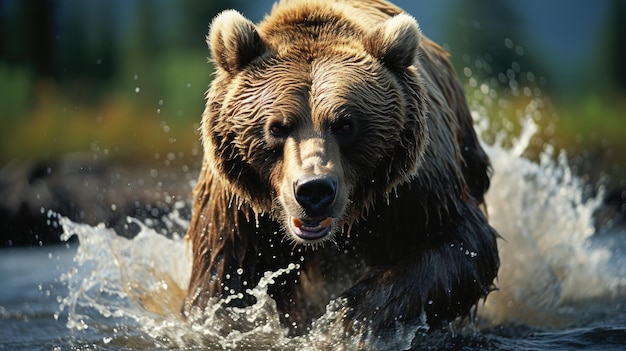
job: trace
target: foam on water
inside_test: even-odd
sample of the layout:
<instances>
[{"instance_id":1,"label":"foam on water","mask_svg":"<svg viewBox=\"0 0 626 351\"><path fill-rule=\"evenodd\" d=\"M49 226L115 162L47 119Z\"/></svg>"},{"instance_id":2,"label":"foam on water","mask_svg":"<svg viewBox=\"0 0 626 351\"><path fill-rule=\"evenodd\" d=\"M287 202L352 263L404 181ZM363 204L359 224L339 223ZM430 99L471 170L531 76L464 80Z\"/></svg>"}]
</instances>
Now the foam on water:
<instances>
[{"instance_id":1,"label":"foam on water","mask_svg":"<svg viewBox=\"0 0 626 351\"><path fill-rule=\"evenodd\" d=\"M179 312L189 279L191 266L190 248L185 240L176 235L172 238L165 237L138 220L129 219L141 229L134 239L126 239L101 225L93 227L61 218L65 239L77 234L80 243L75 258L75 268L62 277L69 288L69 294L61 303L59 318L67 317L67 326L78 333L93 330L103 336L101 344L147 349L158 348L192 349L200 346L215 350L325 350L352 350L370 345L374 349L409 349L414 338L428 328L422 323L397 325L395 334L382 339L365 336L346 336L338 323L339 311L344 304L340 299L329 303L326 314L316 321L306 335L291 338L280 324L275 302L267 295L267 286L278 276L299 267L293 265L274 272L267 272L261 283L250 291L257 299L257 304L247 308L225 308L223 301L215 301L203 315L202 321L193 324L181 319ZM481 326L491 326L503 323L556 326L571 322L582 313L581 301L612 298L625 293L626 281L623 274L625 267L614 267L615 262L606 248L591 246L589 242L594 232L592 214L599 204L599 196L585 201L582 197L582 182L572 175L563 152L556 157L551 147L547 146L537 164L522 156L538 127L528 116L520 134L511 146L505 147L502 138L497 138L493 145L483 145L493 162L494 174L487 200L490 222L502 235L499 245L502 263L497 284L500 290L492 293L478 311ZM174 211L163 221L185 227L189 224Z\"/></svg>"}]
</instances>

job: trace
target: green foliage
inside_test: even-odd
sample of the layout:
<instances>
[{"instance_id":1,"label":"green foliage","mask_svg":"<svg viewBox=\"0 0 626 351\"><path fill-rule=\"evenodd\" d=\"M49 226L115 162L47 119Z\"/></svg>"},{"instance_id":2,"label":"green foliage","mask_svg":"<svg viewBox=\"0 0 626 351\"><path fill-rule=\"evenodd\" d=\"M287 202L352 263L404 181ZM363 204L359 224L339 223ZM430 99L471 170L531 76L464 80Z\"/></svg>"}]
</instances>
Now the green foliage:
<instances>
[{"instance_id":1,"label":"green foliage","mask_svg":"<svg viewBox=\"0 0 626 351\"><path fill-rule=\"evenodd\" d=\"M4 123L8 122L10 123L21 116L26 113L32 98L32 94L33 76L29 69L18 66L10 66L0 61L0 119ZM1 129L6 130L6 127Z\"/></svg>"},{"instance_id":2,"label":"green foliage","mask_svg":"<svg viewBox=\"0 0 626 351\"><path fill-rule=\"evenodd\" d=\"M128 66L125 71L137 73L121 74L96 101L86 101L66 92L64 87L52 81L34 81L27 71L10 71L0 67L2 94L2 119L11 126L0 130L0 164L16 159L28 158L43 159L55 158L69 152L101 152L103 157L132 161L149 162L154 161L162 154L174 153L187 156L197 151L198 138L197 130L204 104L203 96L210 82L212 66L208 64L204 52L175 52L160 56L153 60L139 63L135 66Z\"/></svg>"},{"instance_id":3,"label":"green foliage","mask_svg":"<svg viewBox=\"0 0 626 351\"><path fill-rule=\"evenodd\" d=\"M626 98L612 98L594 94L590 94L578 100L561 106L559 112L560 117L559 126L559 134L568 146L585 149L607 147L617 150L626 150L626 138L624 138L624 128L626 124L624 113L626 109ZM626 165L626 154L620 152L616 155Z\"/></svg>"},{"instance_id":4,"label":"green foliage","mask_svg":"<svg viewBox=\"0 0 626 351\"><path fill-rule=\"evenodd\" d=\"M161 115L167 120L180 125L198 123L204 107L204 96L210 81L213 67L207 63L206 53L176 53L167 54L155 61L153 72L158 75L156 83L159 91L155 92Z\"/></svg>"}]
</instances>

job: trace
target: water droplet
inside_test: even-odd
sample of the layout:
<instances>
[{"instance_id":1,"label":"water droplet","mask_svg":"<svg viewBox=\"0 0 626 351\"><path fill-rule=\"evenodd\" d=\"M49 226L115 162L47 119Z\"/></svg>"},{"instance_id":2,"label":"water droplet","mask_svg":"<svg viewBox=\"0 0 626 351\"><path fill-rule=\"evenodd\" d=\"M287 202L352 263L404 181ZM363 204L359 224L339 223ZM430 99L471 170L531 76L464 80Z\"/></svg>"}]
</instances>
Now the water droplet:
<instances>
[{"instance_id":1,"label":"water droplet","mask_svg":"<svg viewBox=\"0 0 626 351\"><path fill-rule=\"evenodd\" d=\"M471 77L472 75L472 71L470 67L465 67L463 70L465 76L467 77Z\"/></svg>"},{"instance_id":2,"label":"water droplet","mask_svg":"<svg viewBox=\"0 0 626 351\"><path fill-rule=\"evenodd\" d=\"M512 39L508 38L506 38L504 42L505 46L510 49L512 49L514 45Z\"/></svg>"}]
</instances>

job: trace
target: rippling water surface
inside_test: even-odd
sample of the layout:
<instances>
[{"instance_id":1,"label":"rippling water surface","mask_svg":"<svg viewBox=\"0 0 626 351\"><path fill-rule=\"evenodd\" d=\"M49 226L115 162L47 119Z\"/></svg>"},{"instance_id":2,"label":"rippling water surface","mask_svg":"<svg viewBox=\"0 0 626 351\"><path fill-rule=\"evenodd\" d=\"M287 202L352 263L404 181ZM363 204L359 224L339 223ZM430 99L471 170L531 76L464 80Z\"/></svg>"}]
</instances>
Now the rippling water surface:
<instances>
[{"instance_id":1,"label":"rippling water surface","mask_svg":"<svg viewBox=\"0 0 626 351\"><path fill-rule=\"evenodd\" d=\"M79 243L55 247L6 249L0 253L0 350L268 350L441 349L445 350L626 349L626 233L617 231L595 234L591 215L600 203L594 198L583 200L581 181L572 175L565 155L555 155L548 145L539 162L531 162L522 155L537 127L529 118L512 147L503 147L499 141L485 146L492 160L495 172L487 199L490 220L503 237L499 242L502 262L498 280L499 291L493 293L478 307L478 324L463 331L426 333L425 325L398 325L393 334L374 340L366 337L345 337L335 323L335 312L342 304L341 300L330 302L326 312L303 337L289 337L280 325L277 310L265 290L274 277L296 267L267 273L261 284L252 291L259 302L247 309L225 308L218 302L212 307L207 322L191 325L180 319L179 311L190 274L189 249L181 235L188 224L175 210L162 219L170 228L168 237L151 229L151 224L129 219L130 224L140 226L139 235L129 240L102 226L93 227L60 218L67 239L77 235Z\"/></svg>"}]
</instances>

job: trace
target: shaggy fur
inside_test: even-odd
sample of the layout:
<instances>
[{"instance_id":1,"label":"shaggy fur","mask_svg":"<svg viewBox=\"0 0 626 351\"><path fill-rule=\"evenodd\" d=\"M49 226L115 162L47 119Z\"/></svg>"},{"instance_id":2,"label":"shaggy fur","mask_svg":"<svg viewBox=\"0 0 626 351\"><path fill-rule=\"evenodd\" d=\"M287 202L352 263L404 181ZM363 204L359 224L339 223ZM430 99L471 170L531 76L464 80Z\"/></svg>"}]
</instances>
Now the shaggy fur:
<instances>
[{"instance_id":1,"label":"shaggy fur","mask_svg":"<svg viewBox=\"0 0 626 351\"><path fill-rule=\"evenodd\" d=\"M195 192L192 219L188 234L193 246L193 271L183 312L187 317L207 306L210 299L244 293L243 299L233 299L232 305L244 306L255 302L244 290L257 284L263 273L287 266L290 262L301 263L300 271L287 275L270 289L286 324L300 330L321 314L330 298L345 297L344 323L349 327L357 319L378 330L393 325L392 321L418 319L423 312L433 328L469 315L472 307L492 289L499 265L495 233L480 208L489 185L489 162L477 140L464 94L444 51L421 34L415 19L383 0L292 1L282 0L258 26L234 11L225 11L214 19L207 39L217 71L208 93L202 124L204 163ZM303 202L298 186L311 178L325 183L310 207ZM319 199L328 194L327 203Z\"/></svg>"}]
</instances>

